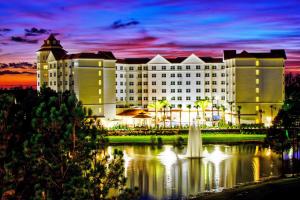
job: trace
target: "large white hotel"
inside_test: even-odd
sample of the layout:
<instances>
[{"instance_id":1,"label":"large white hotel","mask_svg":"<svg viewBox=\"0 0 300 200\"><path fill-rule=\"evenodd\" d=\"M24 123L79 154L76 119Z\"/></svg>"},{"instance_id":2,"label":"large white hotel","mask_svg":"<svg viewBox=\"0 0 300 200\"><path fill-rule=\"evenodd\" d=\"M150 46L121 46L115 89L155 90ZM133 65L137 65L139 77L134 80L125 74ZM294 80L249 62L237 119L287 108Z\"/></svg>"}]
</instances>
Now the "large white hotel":
<instances>
[{"instance_id":1,"label":"large white hotel","mask_svg":"<svg viewBox=\"0 0 300 200\"><path fill-rule=\"evenodd\" d=\"M148 105L160 100L168 100L175 110L170 121L178 122L179 118L178 105L181 105L182 123L187 124L188 112L192 119L196 117L196 111L194 107L195 100L210 99L210 104L204 113L208 122L219 118L220 112L215 108L222 105L226 108L224 115L227 122L237 123L238 108L240 108L241 123L257 123L262 122L269 125L283 104L284 98L284 71L286 56L284 50L273 50L263 53L250 53L246 51L238 53L234 50L224 50L223 58L204 57L193 54L187 57L168 58L158 55L152 58L134 58L116 59L111 52L107 52L68 54L52 34L37 52L37 85L38 91L43 84L58 92L68 90L74 91L79 100L87 107L92 109L94 114L107 120L114 120L128 109L143 109L153 114L153 109L148 109ZM187 109L190 104L192 109Z\"/></svg>"}]
</instances>

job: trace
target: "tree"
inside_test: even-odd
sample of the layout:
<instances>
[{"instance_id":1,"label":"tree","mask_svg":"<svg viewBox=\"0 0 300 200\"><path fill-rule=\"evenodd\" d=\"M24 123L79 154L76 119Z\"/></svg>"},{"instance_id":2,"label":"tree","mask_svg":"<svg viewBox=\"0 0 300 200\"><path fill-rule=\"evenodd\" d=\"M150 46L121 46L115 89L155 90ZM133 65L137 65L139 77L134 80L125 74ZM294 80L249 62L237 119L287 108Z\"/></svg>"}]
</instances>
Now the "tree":
<instances>
[{"instance_id":1,"label":"tree","mask_svg":"<svg viewBox=\"0 0 300 200\"><path fill-rule=\"evenodd\" d=\"M156 110L155 111L155 128L157 125L157 111L160 110L162 105L161 104L159 101L155 101L154 103L150 103L148 106L148 108Z\"/></svg>"},{"instance_id":2,"label":"tree","mask_svg":"<svg viewBox=\"0 0 300 200\"><path fill-rule=\"evenodd\" d=\"M188 123L190 127L190 120L191 108L192 106L191 105L187 105L188 110L188 114L189 118L188 116Z\"/></svg>"},{"instance_id":3,"label":"tree","mask_svg":"<svg viewBox=\"0 0 300 200\"><path fill-rule=\"evenodd\" d=\"M169 107L170 111L170 128L172 128L172 109L173 107L170 103Z\"/></svg>"},{"instance_id":4,"label":"tree","mask_svg":"<svg viewBox=\"0 0 300 200\"><path fill-rule=\"evenodd\" d=\"M163 117L164 129L166 126L166 122L165 124L166 120L166 108L170 106L170 103L166 100L161 100L159 101L161 105L161 106L163 109L163 113L164 113Z\"/></svg>"},{"instance_id":5,"label":"tree","mask_svg":"<svg viewBox=\"0 0 300 200\"><path fill-rule=\"evenodd\" d=\"M210 102L208 99L199 99L201 100L197 100L194 104L195 104L195 107L200 107L201 109L202 115L202 119L205 125L205 111L208 106L209 106Z\"/></svg>"},{"instance_id":6,"label":"tree","mask_svg":"<svg viewBox=\"0 0 300 200\"><path fill-rule=\"evenodd\" d=\"M178 106L177 106L179 109L179 116L180 124L180 128L182 128L182 104L178 104Z\"/></svg>"},{"instance_id":7,"label":"tree","mask_svg":"<svg viewBox=\"0 0 300 200\"><path fill-rule=\"evenodd\" d=\"M220 106L220 107L222 111L222 119L225 123L225 115L226 107L223 105Z\"/></svg>"},{"instance_id":8,"label":"tree","mask_svg":"<svg viewBox=\"0 0 300 200\"><path fill-rule=\"evenodd\" d=\"M231 116L231 121L230 121L232 126L233 122L233 117L232 119L233 111L233 101L231 101L227 103L230 105L230 111L231 115L230 118Z\"/></svg>"},{"instance_id":9,"label":"tree","mask_svg":"<svg viewBox=\"0 0 300 200\"><path fill-rule=\"evenodd\" d=\"M262 116L264 112L262 109L259 109L258 113L259 115L259 124L262 124Z\"/></svg>"},{"instance_id":10,"label":"tree","mask_svg":"<svg viewBox=\"0 0 300 200\"><path fill-rule=\"evenodd\" d=\"M241 125L240 121L241 123L241 110L242 106L238 105L240 106L237 106L237 110L238 120L238 125L240 126Z\"/></svg>"}]
</instances>

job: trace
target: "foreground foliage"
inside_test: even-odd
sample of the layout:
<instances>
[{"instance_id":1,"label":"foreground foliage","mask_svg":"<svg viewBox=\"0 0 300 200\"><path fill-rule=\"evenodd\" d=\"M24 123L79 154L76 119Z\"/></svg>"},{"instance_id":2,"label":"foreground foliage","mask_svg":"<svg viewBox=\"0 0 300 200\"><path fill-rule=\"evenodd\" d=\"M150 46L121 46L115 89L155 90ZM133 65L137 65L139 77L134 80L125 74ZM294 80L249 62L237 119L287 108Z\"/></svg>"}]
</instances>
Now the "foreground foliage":
<instances>
[{"instance_id":1,"label":"foreground foliage","mask_svg":"<svg viewBox=\"0 0 300 200\"><path fill-rule=\"evenodd\" d=\"M43 88L42 92L38 94L33 90L29 90L21 96L9 94L0 94L0 134L0 197L9 199L103 199L109 196L116 196L121 193L123 196L127 194L128 190L121 192L124 188L125 182L122 152L116 151L110 156L105 151L105 146L106 142L99 122L95 119L85 119L85 111L74 95L68 92L61 94L55 93L49 89Z\"/></svg>"}]
</instances>

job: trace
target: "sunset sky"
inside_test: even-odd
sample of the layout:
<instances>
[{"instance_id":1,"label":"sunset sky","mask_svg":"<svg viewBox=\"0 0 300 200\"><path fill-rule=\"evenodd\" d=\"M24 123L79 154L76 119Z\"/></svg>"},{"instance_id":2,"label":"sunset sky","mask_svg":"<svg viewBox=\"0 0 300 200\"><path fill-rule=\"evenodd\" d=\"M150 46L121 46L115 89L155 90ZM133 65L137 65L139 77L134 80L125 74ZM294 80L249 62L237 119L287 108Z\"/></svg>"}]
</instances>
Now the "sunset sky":
<instances>
[{"instance_id":1,"label":"sunset sky","mask_svg":"<svg viewBox=\"0 0 300 200\"><path fill-rule=\"evenodd\" d=\"M0 0L0 63L17 62L35 62L35 52L41 45L43 40L51 33L56 33L64 48L70 53L89 51L108 50L113 52L118 57L137 57L146 56L151 57L158 53L167 56L186 56L193 52L200 56L222 56L222 50L229 49L256 51L269 51L269 49L286 49L288 58L287 63L289 70L293 70L300 65L300 0L245 0L241 1L201 0L184 0L180 1L168 0L74 0L70 1L54 0L28 0L24 1L16 0L4 1ZM0 85L2 84L5 73L0 74ZM21 77L23 74L13 74L14 77ZM33 78L34 74L25 74Z\"/></svg>"}]
</instances>

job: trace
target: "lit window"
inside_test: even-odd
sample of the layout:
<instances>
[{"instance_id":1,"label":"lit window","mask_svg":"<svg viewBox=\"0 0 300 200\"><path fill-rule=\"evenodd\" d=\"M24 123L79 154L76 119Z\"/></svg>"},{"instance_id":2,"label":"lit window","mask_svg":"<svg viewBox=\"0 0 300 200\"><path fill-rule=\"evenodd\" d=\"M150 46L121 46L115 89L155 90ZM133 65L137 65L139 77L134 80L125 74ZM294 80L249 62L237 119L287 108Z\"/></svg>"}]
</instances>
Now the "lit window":
<instances>
[{"instance_id":1,"label":"lit window","mask_svg":"<svg viewBox=\"0 0 300 200\"><path fill-rule=\"evenodd\" d=\"M99 104L103 103L102 102L102 99L100 97L99 99Z\"/></svg>"},{"instance_id":2,"label":"lit window","mask_svg":"<svg viewBox=\"0 0 300 200\"><path fill-rule=\"evenodd\" d=\"M48 68L48 65L44 65L43 68L45 70L49 69Z\"/></svg>"},{"instance_id":3,"label":"lit window","mask_svg":"<svg viewBox=\"0 0 300 200\"><path fill-rule=\"evenodd\" d=\"M98 63L99 67L102 67L103 63L104 62L100 61Z\"/></svg>"},{"instance_id":4,"label":"lit window","mask_svg":"<svg viewBox=\"0 0 300 200\"><path fill-rule=\"evenodd\" d=\"M100 109L99 107L99 113L103 112L102 111L101 107Z\"/></svg>"},{"instance_id":5,"label":"lit window","mask_svg":"<svg viewBox=\"0 0 300 200\"><path fill-rule=\"evenodd\" d=\"M260 73L260 71L258 70L256 70L256 75L259 75Z\"/></svg>"},{"instance_id":6,"label":"lit window","mask_svg":"<svg viewBox=\"0 0 300 200\"><path fill-rule=\"evenodd\" d=\"M259 93L259 88L256 88L256 93Z\"/></svg>"},{"instance_id":7,"label":"lit window","mask_svg":"<svg viewBox=\"0 0 300 200\"><path fill-rule=\"evenodd\" d=\"M99 80L99 85L102 85L102 80Z\"/></svg>"},{"instance_id":8,"label":"lit window","mask_svg":"<svg viewBox=\"0 0 300 200\"><path fill-rule=\"evenodd\" d=\"M102 90L100 88L99 90L99 95L103 94L102 93Z\"/></svg>"},{"instance_id":9,"label":"lit window","mask_svg":"<svg viewBox=\"0 0 300 200\"><path fill-rule=\"evenodd\" d=\"M256 111L260 110L259 109L259 106L256 106Z\"/></svg>"},{"instance_id":10,"label":"lit window","mask_svg":"<svg viewBox=\"0 0 300 200\"><path fill-rule=\"evenodd\" d=\"M259 66L260 63L259 60L256 60L256 66Z\"/></svg>"},{"instance_id":11,"label":"lit window","mask_svg":"<svg viewBox=\"0 0 300 200\"><path fill-rule=\"evenodd\" d=\"M256 97L256 102L259 102L259 97Z\"/></svg>"},{"instance_id":12,"label":"lit window","mask_svg":"<svg viewBox=\"0 0 300 200\"><path fill-rule=\"evenodd\" d=\"M98 74L99 74L100 77L102 74L102 72L100 70ZM117 75L117 74L116 73L116 75Z\"/></svg>"},{"instance_id":13,"label":"lit window","mask_svg":"<svg viewBox=\"0 0 300 200\"><path fill-rule=\"evenodd\" d=\"M259 79L256 79L256 84L259 84Z\"/></svg>"}]
</instances>

